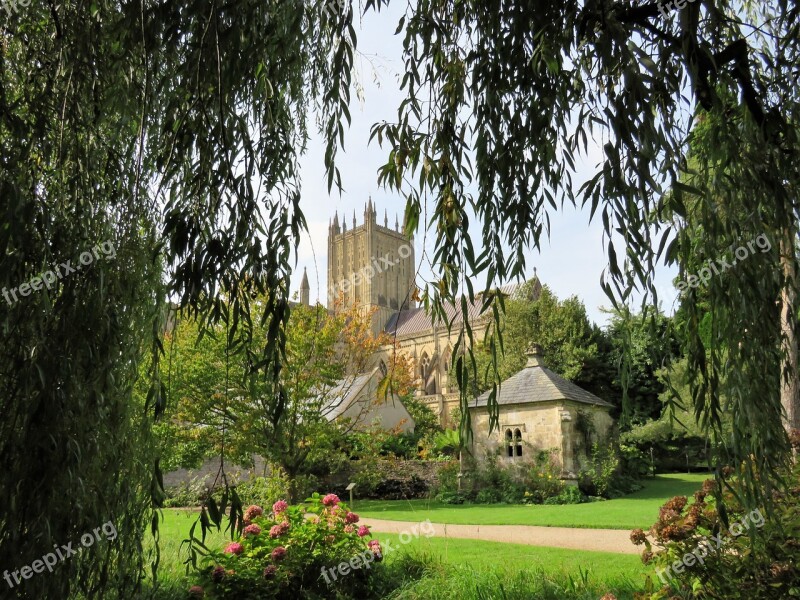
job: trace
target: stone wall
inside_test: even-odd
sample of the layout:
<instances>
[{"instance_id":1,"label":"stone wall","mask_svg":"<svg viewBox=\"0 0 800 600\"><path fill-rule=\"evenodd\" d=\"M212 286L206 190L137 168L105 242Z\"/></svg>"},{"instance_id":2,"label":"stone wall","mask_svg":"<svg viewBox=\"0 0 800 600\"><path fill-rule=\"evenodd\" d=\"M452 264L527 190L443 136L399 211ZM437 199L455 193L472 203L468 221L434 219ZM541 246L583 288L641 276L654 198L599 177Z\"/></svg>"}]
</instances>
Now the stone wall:
<instances>
[{"instance_id":1,"label":"stone wall","mask_svg":"<svg viewBox=\"0 0 800 600\"><path fill-rule=\"evenodd\" d=\"M349 483L357 479L357 475L361 470L368 469L371 474L380 474L380 483L372 490L356 487L353 495L357 498L395 499L428 497L430 491L437 486L439 469L449 463L441 461L403 460L385 459L376 461L351 461L347 468L331 475L324 483L326 490L334 491L344 499L349 498L349 493L344 490Z\"/></svg>"},{"instance_id":2,"label":"stone wall","mask_svg":"<svg viewBox=\"0 0 800 600\"><path fill-rule=\"evenodd\" d=\"M165 489L180 487L187 485L199 477L207 488L213 484L219 470L220 462L219 457L207 461L197 469L181 469L164 474L164 485ZM254 467L245 467L229 464L225 464L225 470L229 483L245 480L255 476L263 476L269 473L269 468L264 459L257 456L253 456Z\"/></svg>"}]
</instances>

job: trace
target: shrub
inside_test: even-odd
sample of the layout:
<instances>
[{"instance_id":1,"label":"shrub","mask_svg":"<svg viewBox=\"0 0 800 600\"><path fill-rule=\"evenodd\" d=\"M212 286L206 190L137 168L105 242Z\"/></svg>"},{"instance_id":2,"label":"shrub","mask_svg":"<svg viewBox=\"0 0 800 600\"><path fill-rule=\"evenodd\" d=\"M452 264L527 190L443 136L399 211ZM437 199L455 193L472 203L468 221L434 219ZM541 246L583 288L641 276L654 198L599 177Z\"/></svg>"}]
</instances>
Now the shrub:
<instances>
[{"instance_id":1,"label":"shrub","mask_svg":"<svg viewBox=\"0 0 800 600\"><path fill-rule=\"evenodd\" d=\"M270 506L279 499L288 497L289 493L289 483L285 476L279 471L276 471L268 477L254 477L247 481L238 484L236 487L237 492L243 504L252 505Z\"/></svg>"},{"instance_id":2,"label":"shrub","mask_svg":"<svg viewBox=\"0 0 800 600\"><path fill-rule=\"evenodd\" d=\"M476 503L486 504L499 503L503 500L503 496L500 490L493 488L485 488L478 491L475 498Z\"/></svg>"},{"instance_id":3,"label":"shrub","mask_svg":"<svg viewBox=\"0 0 800 600\"><path fill-rule=\"evenodd\" d=\"M547 498L558 496L563 490L565 485L560 478L561 469L554 452L542 450L535 454L532 461L516 464L515 468L524 491L523 502L538 504L543 503Z\"/></svg>"},{"instance_id":4,"label":"shrub","mask_svg":"<svg viewBox=\"0 0 800 600\"><path fill-rule=\"evenodd\" d=\"M559 494L545 499L543 503L549 505L555 505L578 504L588 502L588 498L582 493L578 487L569 485Z\"/></svg>"},{"instance_id":5,"label":"shrub","mask_svg":"<svg viewBox=\"0 0 800 600\"><path fill-rule=\"evenodd\" d=\"M655 583L648 581L648 591L636 597L642 600L663 600L669 597L753 600L800 597L800 542L800 471L796 465L788 490L773 493L774 505L771 518L763 508L748 512L742 509L731 492L726 489L723 494L728 526L724 522L717 504L710 494L716 487L715 480L707 480L700 491L695 493L695 503L689 503L685 497L675 497L661 508L659 519L650 530L656 549L639 529L631 535L633 542L646 545L643 561L654 565L659 578Z\"/></svg>"},{"instance_id":6,"label":"shrub","mask_svg":"<svg viewBox=\"0 0 800 600\"><path fill-rule=\"evenodd\" d=\"M163 504L164 508L176 508L200 506L208 494L203 478L196 477L187 482L185 481L179 485L165 489L166 497Z\"/></svg>"},{"instance_id":7,"label":"shrub","mask_svg":"<svg viewBox=\"0 0 800 600\"><path fill-rule=\"evenodd\" d=\"M458 476L461 467L457 461L443 464L438 470L437 477L438 482L434 491L437 498L444 494L454 493L458 491Z\"/></svg>"},{"instance_id":8,"label":"shrub","mask_svg":"<svg viewBox=\"0 0 800 600\"><path fill-rule=\"evenodd\" d=\"M227 544L223 550L209 552L202 562L201 583L208 597L221 599L234 598L241 600L268 598L333 597L344 591L355 597L365 595L358 590L368 589L370 577L380 568L376 564L383 559L378 540L370 540L368 527L357 525L358 519L336 496L315 494L303 505L287 506L285 502L275 503L272 513L267 514L258 507L251 507L245 512L246 526L236 541ZM347 576L334 578L328 569L350 561L352 571ZM313 513L312 518L305 518L306 513Z\"/></svg>"},{"instance_id":9,"label":"shrub","mask_svg":"<svg viewBox=\"0 0 800 600\"><path fill-rule=\"evenodd\" d=\"M466 495L460 492L456 491L452 492L448 491L439 493L435 499L445 504L450 504L457 505L464 504L467 499Z\"/></svg>"},{"instance_id":10,"label":"shrub","mask_svg":"<svg viewBox=\"0 0 800 600\"><path fill-rule=\"evenodd\" d=\"M613 479L619 465L619 460L612 445L602 445L595 443L592 447L590 458L579 473L579 490L588 496L598 496L609 497Z\"/></svg>"}]
</instances>

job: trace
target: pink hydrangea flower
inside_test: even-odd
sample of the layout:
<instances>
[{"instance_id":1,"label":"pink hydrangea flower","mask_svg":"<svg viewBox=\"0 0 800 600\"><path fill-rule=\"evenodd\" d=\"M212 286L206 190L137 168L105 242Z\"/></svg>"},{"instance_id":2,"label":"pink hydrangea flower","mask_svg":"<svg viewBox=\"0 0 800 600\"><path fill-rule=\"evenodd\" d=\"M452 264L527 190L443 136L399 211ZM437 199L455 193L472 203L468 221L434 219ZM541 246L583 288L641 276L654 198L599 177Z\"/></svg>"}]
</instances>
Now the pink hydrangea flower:
<instances>
[{"instance_id":1,"label":"pink hydrangea flower","mask_svg":"<svg viewBox=\"0 0 800 600\"><path fill-rule=\"evenodd\" d=\"M212 571L211 577L212 581L216 583L220 583L226 576L226 572L224 567L218 564Z\"/></svg>"},{"instance_id":2,"label":"pink hydrangea flower","mask_svg":"<svg viewBox=\"0 0 800 600\"><path fill-rule=\"evenodd\" d=\"M363 525L358 528L358 532L357 533L359 537L364 537L370 534L370 532L367 526Z\"/></svg>"},{"instance_id":3,"label":"pink hydrangea flower","mask_svg":"<svg viewBox=\"0 0 800 600\"><path fill-rule=\"evenodd\" d=\"M200 585L195 585L190 588L188 592L191 597L196 598L204 598L204 590Z\"/></svg>"},{"instance_id":4,"label":"pink hydrangea flower","mask_svg":"<svg viewBox=\"0 0 800 600\"><path fill-rule=\"evenodd\" d=\"M349 534L354 532L355 530L355 526L351 524L347 524L349 525L345 525L344 529L345 533L347 533Z\"/></svg>"},{"instance_id":5,"label":"pink hydrangea flower","mask_svg":"<svg viewBox=\"0 0 800 600\"><path fill-rule=\"evenodd\" d=\"M223 552L227 554L233 554L239 556L244 550L243 544L236 542L230 542L225 548Z\"/></svg>"},{"instance_id":6,"label":"pink hydrangea flower","mask_svg":"<svg viewBox=\"0 0 800 600\"><path fill-rule=\"evenodd\" d=\"M274 539L278 537L287 533L290 528L290 524L287 522L282 522L271 527L269 533L270 537Z\"/></svg>"},{"instance_id":7,"label":"pink hydrangea flower","mask_svg":"<svg viewBox=\"0 0 800 600\"><path fill-rule=\"evenodd\" d=\"M286 548L282 546L278 546L271 552L271 557L273 561L278 562L284 559L287 553Z\"/></svg>"},{"instance_id":8,"label":"pink hydrangea flower","mask_svg":"<svg viewBox=\"0 0 800 600\"><path fill-rule=\"evenodd\" d=\"M345 516L345 522L348 524L353 524L358 522L360 517L356 514L352 512L348 512Z\"/></svg>"},{"instance_id":9,"label":"pink hydrangea flower","mask_svg":"<svg viewBox=\"0 0 800 600\"><path fill-rule=\"evenodd\" d=\"M382 550L380 544L378 540L372 540L368 543L368 547L372 552L378 562L379 562L383 559Z\"/></svg>"},{"instance_id":10,"label":"pink hydrangea flower","mask_svg":"<svg viewBox=\"0 0 800 600\"><path fill-rule=\"evenodd\" d=\"M245 522L250 523L254 519L263 515L263 509L259 506L255 505L251 505L244 511L243 516Z\"/></svg>"},{"instance_id":11,"label":"pink hydrangea flower","mask_svg":"<svg viewBox=\"0 0 800 600\"><path fill-rule=\"evenodd\" d=\"M328 494L322 498L322 502L324 506L335 506L339 504L340 500L337 495L333 494Z\"/></svg>"},{"instance_id":12,"label":"pink hydrangea flower","mask_svg":"<svg viewBox=\"0 0 800 600\"><path fill-rule=\"evenodd\" d=\"M277 515L282 513L286 511L288 507L288 503L283 500L279 500L273 504L273 508L272 509L274 514Z\"/></svg>"},{"instance_id":13,"label":"pink hydrangea flower","mask_svg":"<svg viewBox=\"0 0 800 600\"><path fill-rule=\"evenodd\" d=\"M268 580L270 580L274 578L278 568L274 565L269 565L263 569L263 577Z\"/></svg>"},{"instance_id":14,"label":"pink hydrangea flower","mask_svg":"<svg viewBox=\"0 0 800 600\"><path fill-rule=\"evenodd\" d=\"M260 526L254 523L252 523L244 528L243 533L244 537L255 536L261 533L262 530Z\"/></svg>"}]
</instances>

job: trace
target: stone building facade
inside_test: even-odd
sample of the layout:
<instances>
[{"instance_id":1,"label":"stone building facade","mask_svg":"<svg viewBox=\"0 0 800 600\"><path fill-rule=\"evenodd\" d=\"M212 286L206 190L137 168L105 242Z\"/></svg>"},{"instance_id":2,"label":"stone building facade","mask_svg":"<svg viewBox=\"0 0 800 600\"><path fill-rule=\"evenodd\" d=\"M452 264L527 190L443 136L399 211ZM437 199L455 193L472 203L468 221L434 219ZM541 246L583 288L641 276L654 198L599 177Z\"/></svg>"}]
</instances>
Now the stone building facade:
<instances>
[{"instance_id":1,"label":"stone building facade","mask_svg":"<svg viewBox=\"0 0 800 600\"><path fill-rule=\"evenodd\" d=\"M336 300L348 307L355 305L366 314L371 311L373 334L384 332L391 336L401 350L413 358L417 377L421 383L417 394L439 417L443 425L450 425L450 413L459 404L457 385L449 380L450 361L462 320L461 310L453 306L447 307L447 321L452 322L449 331L445 321L432 325L429 315L414 302L416 265L413 241L406 238L398 221L391 228L384 210L383 226L377 223L377 211L370 198L364 209L364 221L359 224L354 213L351 227L336 213L329 226L328 243L328 308L333 307ZM480 297L469 304L467 317L477 339L483 337L491 316L480 316ZM532 287L524 288L521 283L505 286L500 290L512 296L523 289L529 289L533 299L541 292L541 284L534 275ZM385 370L392 347L387 347L376 358L376 364ZM301 303L308 304L309 286L305 272L300 290Z\"/></svg>"},{"instance_id":2,"label":"stone building facade","mask_svg":"<svg viewBox=\"0 0 800 600\"><path fill-rule=\"evenodd\" d=\"M613 425L613 420L609 413L614 406L548 369L543 363L540 347L534 343L528 353L528 362L523 369L502 383L497 398L499 409L499 428L489 434L488 392L481 395L469 405L475 438L471 442L471 452L478 460L489 454L497 455L506 461L525 460L538 450L551 450L561 469L561 478L576 481L581 460L587 457L591 444L607 439Z\"/></svg>"},{"instance_id":3,"label":"stone building facade","mask_svg":"<svg viewBox=\"0 0 800 600\"><path fill-rule=\"evenodd\" d=\"M375 334L386 332L395 342L377 354L375 366L384 372L395 346L413 358L419 385L417 396L437 414L443 427L452 425L452 410L459 406L458 388L449 376L451 357L464 317L459 306L446 306L446 319L433 325L424 308L416 306L415 259L413 244L404 235L398 222L391 229L385 214L382 226L377 223L376 210L370 198L364 209L364 221L359 226L354 213L351 229L336 213L329 227L328 244L328 306L339 300L349 307L355 305L366 314L372 310L372 329ZM535 348L525 368L502 384L498 400L500 407L500 430L489 433L489 415L486 406L487 394L476 399L470 409L475 437L471 450L476 457L493 451L510 461L524 457L535 449L553 450L562 466L562 477L572 479L579 468L578 462L590 443L606 437L614 422L608 413L612 405L558 376L543 365ZM483 338L492 316L480 314L481 300L478 296L475 303L468 303L466 316L476 340ZM531 300L538 298L542 287L535 272L530 285L515 284L505 286L500 290L514 298L525 292ZM308 304L308 279L304 276L300 291L301 301Z\"/></svg>"}]
</instances>

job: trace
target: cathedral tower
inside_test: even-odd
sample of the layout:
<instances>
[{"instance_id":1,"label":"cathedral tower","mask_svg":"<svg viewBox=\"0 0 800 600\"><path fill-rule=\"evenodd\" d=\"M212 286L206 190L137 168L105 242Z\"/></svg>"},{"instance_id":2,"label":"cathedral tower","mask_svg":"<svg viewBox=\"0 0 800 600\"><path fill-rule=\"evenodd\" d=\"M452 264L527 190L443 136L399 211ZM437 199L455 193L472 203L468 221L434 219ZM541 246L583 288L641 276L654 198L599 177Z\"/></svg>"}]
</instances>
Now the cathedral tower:
<instances>
[{"instance_id":1,"label":"cathedral tower","mask_svg":"<svg viewBox=\"0 0 800 600\"><path fill-rule=\"evenodd\" d=\"M378 225L376 211L370 198L365 208L363 225L357 225L354 212L352 228L348 230L346 220L343 216L340 225L338 211L329 227L328 244L328 307L332 308L335 301L341 297L345 306L357 305L364 313L375 307L372 325L374 334L381 331L391 315L402 309L414 308L416 305L412 298L415 288L415 260L413 242L406 239L396 220L394 229L390 228L385 213L383 225Z\"/></svg>"}]
</instances>

